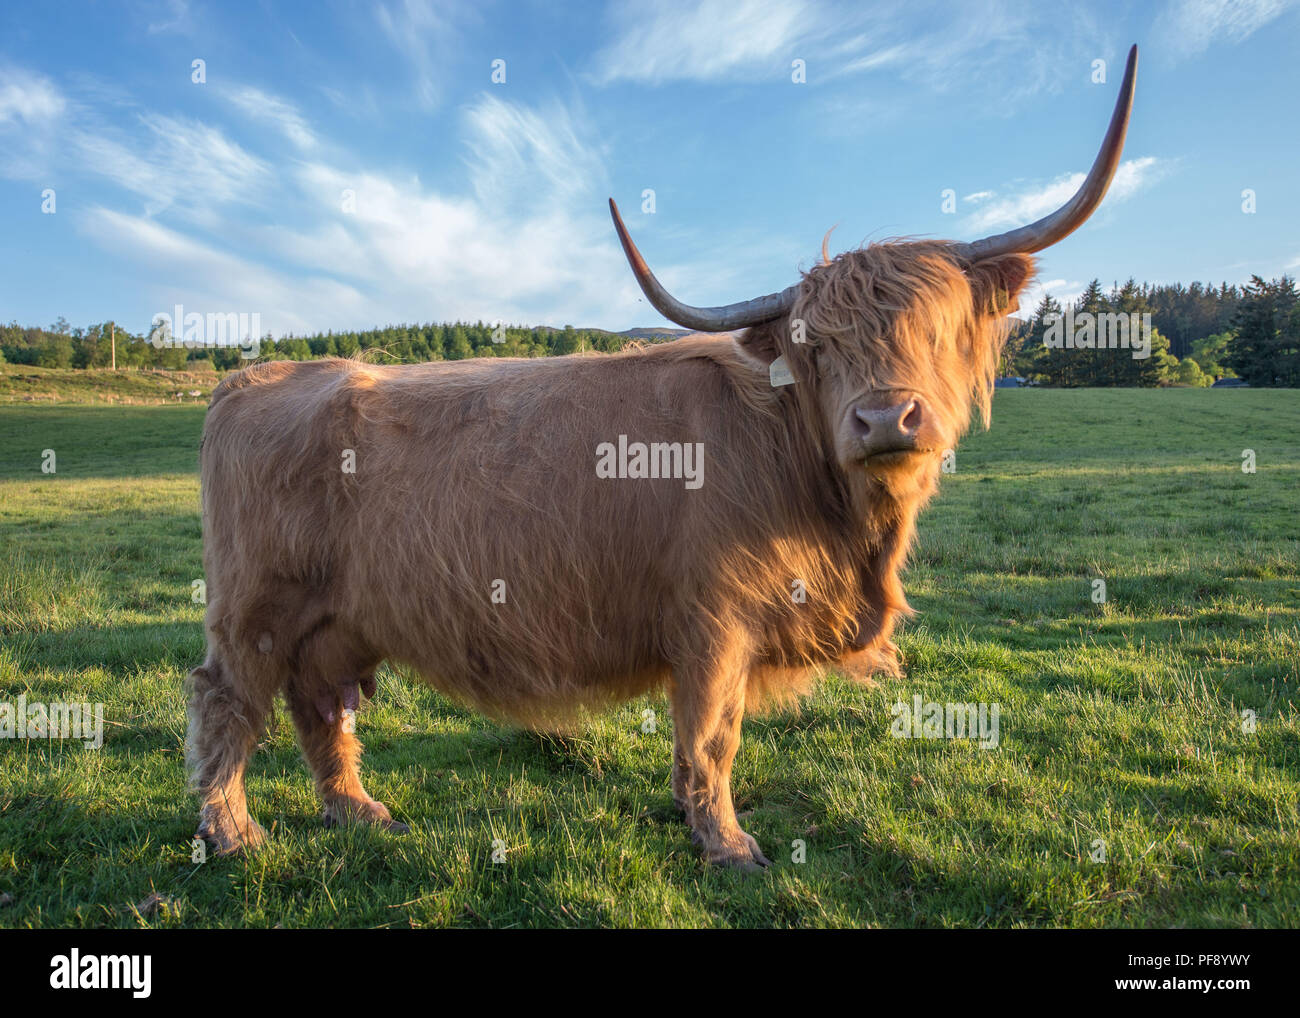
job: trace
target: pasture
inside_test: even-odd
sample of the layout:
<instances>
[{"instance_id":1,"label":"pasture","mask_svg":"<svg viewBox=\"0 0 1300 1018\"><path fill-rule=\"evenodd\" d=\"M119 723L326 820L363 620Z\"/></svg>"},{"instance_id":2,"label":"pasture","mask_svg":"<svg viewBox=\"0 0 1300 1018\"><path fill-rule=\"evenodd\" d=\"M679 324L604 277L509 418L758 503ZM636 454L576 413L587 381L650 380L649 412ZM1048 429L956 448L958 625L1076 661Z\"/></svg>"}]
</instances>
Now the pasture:
<instances>
[{"instance_id":1,"label":"pasture","mask_svg":"<svg viewBox=\"0 0 1300 1018\"><path fill-rule=\"evenodd\" d=\"M1295 390L999 390L991 432L969 435L919 527L920 541L904 580L917 615L901 632L907 675L869 688L831 677L799 711L747 720L733 778L738 812L775 865L756 877L705 867L673 807L668 783L672 724L663 697L631 703L558 737L493 725L386 666L376 699L359 717L365 784L413 833L325 829L286 714L279 710L249 771L250 806L272 839L254 858L190 860L198 806L184 788L184 676L205 654L200 612L190 585L202 575L196 458L203 405L0 404L0 701L104 703L105 745L93 752L72 741L0 740L0 927L481 926L1295 926L1300 909L1300 401ZM922 700L999 704L999 744L891 737L892 704ZM57 473L41 473L43 450L56 450ZM1255 451L1256 472L1242 472L1245 449ZM656 711L655 732L642 732L645 710ZM1106 601L1093 601L1095 579L1105 580Z\"/></svg>"}]
</instances>

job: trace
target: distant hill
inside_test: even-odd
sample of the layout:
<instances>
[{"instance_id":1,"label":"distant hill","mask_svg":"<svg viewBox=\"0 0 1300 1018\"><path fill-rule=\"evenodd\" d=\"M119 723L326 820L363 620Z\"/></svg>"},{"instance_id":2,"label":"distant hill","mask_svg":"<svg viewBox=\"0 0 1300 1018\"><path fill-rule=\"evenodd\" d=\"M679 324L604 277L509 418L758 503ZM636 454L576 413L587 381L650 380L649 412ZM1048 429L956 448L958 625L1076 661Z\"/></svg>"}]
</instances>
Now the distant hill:
<instances>
[{"instance_id":1,"label":"distant hill","mask_svg":"<svg viewBox=\"0 0 1300 1018\"><path fill-rule=\"evenodd\" d=\"M595 333L607 336L616 336L631 339L639 339L650 340L672 338L674 339L693 334L691 330L668 327L638 327L617 332L605 329L592 327L583 327L577 331L585 333ZM548 326L533 326L530 331L541 334L551 334L562 332L564 329Z\"/></svg>"},{"instance_id":2,"label":"distant hill","mask_svg":"<svg viewBox=\"0 0 1300 1018\"><path fill-rule=\"evenodd\" d=\"M628 337L646 339L666 336L679 337L691 334L693 330L664 327L656 327L654 328L636 328L625 330L616 334Z\"/></svg>"}]
</instances>

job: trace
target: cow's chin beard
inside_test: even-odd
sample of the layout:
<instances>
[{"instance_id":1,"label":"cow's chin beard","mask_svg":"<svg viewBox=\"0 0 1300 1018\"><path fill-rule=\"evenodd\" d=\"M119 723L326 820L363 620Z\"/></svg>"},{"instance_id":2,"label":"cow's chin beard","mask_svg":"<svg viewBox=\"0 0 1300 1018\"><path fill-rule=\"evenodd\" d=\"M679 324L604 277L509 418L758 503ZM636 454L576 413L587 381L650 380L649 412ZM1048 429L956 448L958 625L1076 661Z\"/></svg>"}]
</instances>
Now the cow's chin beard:
<instances>
[{"instance_id":1,"label":"cow's chin beard","mask_svg":"<svg viewBox=\"0 0 1300 1018\"><path fill-rule=\"evenodd\" d=\"M861 466L873 475L889 476L897 472L912 472L922 466L925 458L933 455L935 450L925 449L900 449L867 456L861 460Z\"/></svg>"},{"instance_id":2,"label":"cow's chin beard","mask_svg":"<svg viewBox=\"0 0 1300 1018\"><path fill-rule=\"evenodd\" d=\"M868 497L888 497L895 501L905 503L929 497L934 491L940 452L934 449L896 450L858 458L848 466L850 474L858 477Z\"/></svg>"}]
</instances>

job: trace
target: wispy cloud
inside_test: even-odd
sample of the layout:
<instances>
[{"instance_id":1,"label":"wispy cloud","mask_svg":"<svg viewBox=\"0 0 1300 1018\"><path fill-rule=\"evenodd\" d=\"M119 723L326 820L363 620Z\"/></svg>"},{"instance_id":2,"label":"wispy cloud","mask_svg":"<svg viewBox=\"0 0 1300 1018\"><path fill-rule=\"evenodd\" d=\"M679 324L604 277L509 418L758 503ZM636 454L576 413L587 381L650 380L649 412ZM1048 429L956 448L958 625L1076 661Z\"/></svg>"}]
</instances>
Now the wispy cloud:
<instances>
[{"instance_id":1,"label":"wispy cloud","mask_svg":"<svg viewBox=\"0 0 1300 1018\"><path fill-rule=\"evenodd\" d=\"M226 93L228 99L235 107L254 120L271 126L280 132L298 149L308 151L318 146L317 138L299 112L291 103L252 87L247 86L233 89Z\"/></svg>"},{"instance_id":2,"label":"wispy cloud","mask_svg":"<svg viewBox=\"0 0 1300 1018\"><path fill-rule=\"evenodd\" d=\"M269 165L226 136L219 128L196 120L150 112L128 115L121 124L108 124L83 103L70 98L46 77L12 67L0 74L0 176L51 182L55 176L65 179L69 173L102 178L142 199L149 216L170 208L197 220L210 220L216 207L230 202L251 203L270 174Z\"/></svg>"},{"instance_id":3,"label":"wispy cloud","mask_svg":"<svg viewBox=\"0 0 1300 1018\"><path fill-rule=\"evenodd\" d=\"M791 49L808 38L822 35L826 31L823 12L807 0L679 0L650 4L626 0L612 10L614 40L596 56L595 78L603 83L621 80L660 82L689 79L706 81L730 77L754 77L769 73L780 64L800 55Z\"/></svg>"},{"instance_id":4,"label":"wispy cloud","mask_svg":"<svg viewBox=\"0 0 1300 1018\"><path fill-rule=\"evenodd\" d=\"M60 115L66 107L66 102L62 94L50 80L41 75L14 68L0 70L0 126L20 121L30 125L47 122Z\"/></svg>"},{"instance_id":5,"label":"wispy cloud","mask_svg":"<svg viewBox=\"0 0 1300 1018\"><path fill-rule=\"evenodd\" d=\"M417 179L374 168L354 171L319 161L303 165L293 183L306 202L331 212L327 222L307 230L269 230L262 242L282 259L355 282L367 295L373 320L451 318L581 324L605 317L613 295L627 289L627 277L607 223L599 212L608 183L600 151L585 125L560 104L541 111L486 95L463 112L462 128L469 192L455 193L428 188ZM339 198L347 190L355 197L351 212L341 212Z\"/></svg>"},{"instance_id":6,"label":"wispy cloud","mask_svg":"<svg viewBox=\"0 0 1300 1018\"><path fill-rule=\"evenodd\" d=\"M1214 43L1239 43L1296 5L1295 0L1171 0L1156 19L1155 32L1178 57L1194 56L1204 52Z\"/></svg>"},{"instance_id":7,"label":"wispy cloud","mask_svg":"<svg viewBox=\"0 0 1300 1018\"><path fill-rule=\"evenodd\" d=\"M1062 12L1000 0L973 0L935 16L934 11L907 3L836 10L819 54L817 75L832 81L880 71L938 92L969 90L974 82L995 93L1003 107L1014 98L1058 86L1078 61L1085 39L1095 48L1099 34L1087 11ZM863 29L862 33L845 38L847 25Z\"/></svg>"},{"instance_id":8,"label":"wispy cloud","mask_svg":"<svg viewBox=\"0 0 1300 1018\"><path fill-rule=\"evenodd\" d=\"M150 134L185 139L173 154L151 144L135 150L97 138L99 171L150 200L143 216L100 207L85 226L91 240L153 270L149 292L160 309L175 303L261 312L264 326L276 333L401 321L462 319L550 324L593 324L633 312L638 297L602 209L608 186L602 148L581 116L561 104L533 108L485 94L461 113L460 134L467 179L461 189L435 188L386 168L337 163L319 157L270 173L268 160L222 146L210 129L165 118L143 118ZM177 161L220 163L200 172L233 177L198 181L214 205L248 190L282 213L260 226L202 218L176 189ZM201 161L192 155L199 144L208 147ZM667 265L665 275L679 276L678 267ZM338 151L321 141L318 151ZM204 240L195 228L211 230Z\"/></svg>"},{"instance_id":9,"label":"wispy cloud","mask_svg":"<svg viewBox=\"0 0 1300 1018\"><path fill-rule=\"evenodd\" d=\"M441 101L444 89L438 67L448 52L456 35L450 6L436 4L430 0L397 0L391 4L380 4L374 9L377 21L389 41L407 60L415 77L415 93L418 104L426 110L437 108Z\"/></svg>"},{"instance_id":10,"label":"wispy cloud","mask_svg":"<svg viewBox=\"0 0 1300 1018\"><path fill-rule=\"evenodd\" d=\"M165 282L151 286L157 312L169 311L177 302L201 313L212 311L258 312L265 326L277 334L308 330L322 326L310 312L323 305L346 317L371 311L364 296L351 285L329 277L283 273L225 251L149 219L96 206L88 212L82 229L101 246L128 253L137 263L152 267Z\"/></svg>"},{"instance_id":11,"label":"wispy cloud","mask_svg":"<svg viewBox=\"0 0 1300 1018\"><path fill-rule=\"evenodd\" d=\"M69 115L69 103L63 92L49 79L42 75L19 67L0 67L0 177L50 183L49 167L56 162L60 133Z\"/></svg>"},{"instance_id":12,"label":"wispy cloud","mask_svg":"<svg viewBox=\"0 0 1300 1018\"><path fill-rule=\"evenodd\" d=\"M0 174L42 180L74 173L112 185L78 221L90 241L149 269L140 285L159 309L185 301L262 313L265 326L276 333L395 321L474 319L553 324L594 324L634 314L640 299L604 213L604 198L610 193L605 147L579 107L553 101L530 105L482 92L448 127L466 172L434 186L328 141L289 101L251 86L232 86L218 93L236 117L269 125L275 131L235 141L220 125L154 111L129 113L113 123L37 74L10 71L3 80L0 150L33 155L21 167L0 157ZM699 267L661 266L665 278L700 277Z\"/></svg>"},{"instance_id":13,"label":"wispy cloud","mask_svg":"<svg viewBox=\"0 0 1300 1018\"><path fill-rule=\"evenodd\" d=\"M1046 185L1033 186L1010 195L995 197L994 192L984 191L964 199L969 201L978 196L981 207L965 219L962 230L973 237L999 229L1028 224L1064 205L1082 185L1086 174L1080 171L1062 175ZM1169 169L1168 161L1146 156L1121 163L1107 193L1107 206L1121 202L1161 178Z\"/></svg>"},{"instance_id":14,"label":"wispy cloud","mask_svg":"<svg viewBox=\"0 0 1300 1018\"><path fill-rule=\"evenodd\" d=\"M158 34L174 32L186 32L191 26L191 12L188 0L161 0L161 2L146 5L155 12L150 17L146 29L149 34Z\"/></svg>"},{"instance_id":15,"label":"wispy cloud","mask_svg":"<svg viewBox=\"0 0 1300 1018\"><path fill-rule=\"evenodd\" d=\"M1033 283L1019 296L1019 308L1014 317L1027 319L1031 318L1044 297L1049 295L1056 299L1063 308L1077 301L1087 286L1082 281L1057 278Z\"/></svg>"},{"instance_id":16,"label":"wispy cloud","mask_svg":"<svg viewBox=\"0 0 1300 1018\"><path fill-rule=\"evenodd\" d=\"M1040 91L1076 68L1083 45L1091 58L1102 36L1087 11L1044 11L1040 6L1001 0L977 0L944 10L941 16L925 5L889 1L868 5L822 0L674 0L652 4L622 0L609 15L610 40L595 58L593 76L599 84L625 80L659 84L676 81L771 81L790 76L792 59L804 59L809 82L826 83L879 71L944 92L976 80L995 80L1000 99Z\"/></svg>"},{"instance_id":17,"label":"wispy cloud","mask_svg":"<svg viewBox=\"0 0 1300 1018\"><path fill-rule=\"evenodd\" d=\"M518 197L528 201L540 186L550 197L567 203L580 194L598 191L605 188L603 152L592 142L579 138L579 129L567 108L555 102L543 110L535 110L487 95L468 108L465 118L467 161L477 198L487 206L499 207Z\"/></svg>"},{"instance_id":18,"label":"wispy cloud","mask_svg":"<svg viewBox=\"0 0 1300 1018\"><path fill-rule=\"evenodd\" d=\"M198 121L149 113L136 118L143 131L138 134L78 127L70 134L72 147L87 171L104 177L144 199L146 210L152 215L172 207L204 219L214 206L232 202L253 203L260 187L270 176L270 166L224 135L219 129Z\"/></svg>"}]
</instances>

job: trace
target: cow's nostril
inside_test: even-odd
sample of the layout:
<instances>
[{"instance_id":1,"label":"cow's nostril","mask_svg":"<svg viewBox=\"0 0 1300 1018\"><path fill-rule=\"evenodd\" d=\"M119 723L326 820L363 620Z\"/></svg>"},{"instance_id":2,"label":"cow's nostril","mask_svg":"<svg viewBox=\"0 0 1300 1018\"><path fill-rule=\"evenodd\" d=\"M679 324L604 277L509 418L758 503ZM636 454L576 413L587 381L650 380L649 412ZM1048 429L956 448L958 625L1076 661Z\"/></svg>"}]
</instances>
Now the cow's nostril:
<instances>
[{"instance_id":1,"label":"cow's nostril","mask_svg":"<svg viewBox=\"0 0 1300 1018\"><path fill-rule=\"evenodd\" d=\"M924 416L921 404L919 400L913 400L910 407L905 414L902 420L902 427L905 432L914 433L920 428Z\"/></svg>"}]
</instances>

